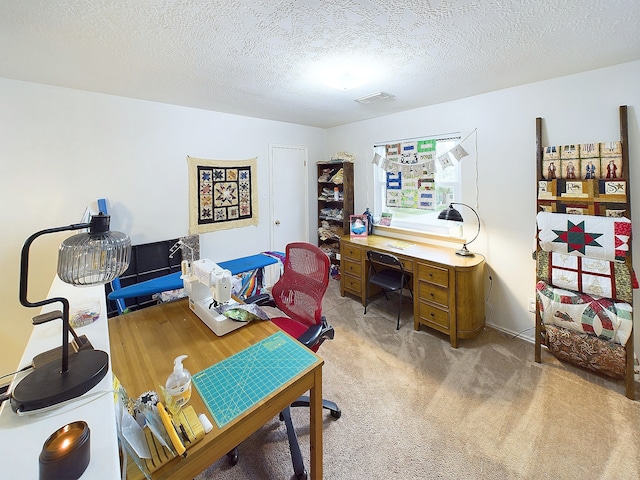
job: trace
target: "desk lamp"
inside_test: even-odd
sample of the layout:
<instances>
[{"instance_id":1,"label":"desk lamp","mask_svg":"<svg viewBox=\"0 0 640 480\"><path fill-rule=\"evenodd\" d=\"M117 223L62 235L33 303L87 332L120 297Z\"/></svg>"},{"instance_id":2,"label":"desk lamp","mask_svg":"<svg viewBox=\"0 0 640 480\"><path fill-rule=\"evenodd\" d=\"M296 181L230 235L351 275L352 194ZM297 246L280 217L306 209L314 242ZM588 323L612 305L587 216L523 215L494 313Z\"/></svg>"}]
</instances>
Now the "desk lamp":
<instances>
[{"instance_id":1,"label":"desk lamp","mask_svg":"<svg viewBox=\"0 0 640 480\"><path fill-rule=\"evenodd\" d=\"M108 356L106 352L89 348L81 348L73 355L69 356L69 302L66 298L58 297L32 302L27 299L28 270L29 266L29 249L34 240L43 235L57 232L79 230L89 228L88 232L79 233L64 240L59 249L57 274L62 281L77 286L97 285L106 283L121 275L128 268L131 252L131 242L128 236L123 233L109 231L110 216L101 213L91 217L90 222L46 229L31 235L25 242L21 255L20 288L19 296L21 304L27 307L39 307L58 302L62 303L62 312L56 311L42 314L32 318L35 325L62 318L62 353L61 364L54 360L36 368L18 383L11 395L11 407L17 413L45 408L78 397L93 388L106 375L108 368Z\"/></svg>"},{"instance_id":2,"label":"desk lamp","mask_svg":"<svg viewBox=\"0 0 640 480\"><path fill-rule=\"evenodd\" d=\"M458 222L463 222L463 218L459 211L454 208L453 205L462 205L472 210L475 215L477 219L478 225L478 229L475 236L469 242L465 242L462 249L456 251L456 254L462 256L474 256L475 254L471 252L467 249L467 245L472 242L478 237L480 230L480 220L476 210L469 206L463 203L454 203L452 202L447 209L441 211L439 215L438 214L438 219L444 220L448 220Z\"/></svg>"}]
</instances>

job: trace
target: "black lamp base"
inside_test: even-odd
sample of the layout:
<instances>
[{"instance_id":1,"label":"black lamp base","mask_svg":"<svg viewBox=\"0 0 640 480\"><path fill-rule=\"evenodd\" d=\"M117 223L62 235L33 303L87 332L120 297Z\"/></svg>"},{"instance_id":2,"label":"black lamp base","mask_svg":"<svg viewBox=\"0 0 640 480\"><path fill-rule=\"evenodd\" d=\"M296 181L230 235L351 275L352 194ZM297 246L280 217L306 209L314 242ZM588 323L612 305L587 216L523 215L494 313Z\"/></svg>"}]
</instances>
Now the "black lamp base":
<instances>
[{"instance_id":1,"label":"black lamp base","mask_svg":"<svg viewBox=\"0 0 640 480\"><path fill-rule=\"evenodd\" d=\"M11 407L14 412L26 412L42 409L77 397L87 392L101 381L108 371L108 354L103 351L90 349L92 350L81 350L74 354L69 356L69 368L67 372L60 374L61 364L59 359L50 362L35 369L18 383L11 395Z\"/></svg>"}]
</instances>

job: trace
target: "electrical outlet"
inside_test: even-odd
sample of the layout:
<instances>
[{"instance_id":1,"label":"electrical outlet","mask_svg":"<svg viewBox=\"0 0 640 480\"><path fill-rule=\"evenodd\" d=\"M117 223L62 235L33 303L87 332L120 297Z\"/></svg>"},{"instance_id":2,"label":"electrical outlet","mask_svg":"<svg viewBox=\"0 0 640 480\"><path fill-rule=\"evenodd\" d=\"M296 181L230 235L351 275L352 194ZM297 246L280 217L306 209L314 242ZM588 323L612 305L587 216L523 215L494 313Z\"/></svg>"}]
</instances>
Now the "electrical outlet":
<instances>
[{"instance_id":1,"label":"electrical outlet","mask_svg":"<svg viewBox=\"0 0 640 480\"><path fill-rule=\"evenodd\" d=\"M528 298L528 311L532 313L535 313L536 311L536 306L535 299L533 298Z\"/></svg>"}]
</instances>

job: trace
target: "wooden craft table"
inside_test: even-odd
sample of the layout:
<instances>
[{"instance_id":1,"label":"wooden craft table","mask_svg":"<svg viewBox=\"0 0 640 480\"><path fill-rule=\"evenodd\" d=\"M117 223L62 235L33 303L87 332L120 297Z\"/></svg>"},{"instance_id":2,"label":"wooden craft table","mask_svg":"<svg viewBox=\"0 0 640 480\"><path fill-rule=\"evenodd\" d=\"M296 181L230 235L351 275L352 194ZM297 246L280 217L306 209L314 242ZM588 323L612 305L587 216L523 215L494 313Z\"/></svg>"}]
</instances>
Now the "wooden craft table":
<instances>
[{"instance_id":1,"label":"wooden craft table","mask_svg":"<svg viewBox=\"0 0 640 480\"><path fill-rule=\"evenodd\" d=\"M369 266L366 254L368 249L393 254L401 260L403 267L412 277L412 288L414 296L414 329L419 331L421 324L449 335L451 346L456 349L458 339L476 337L485 327L484 302L484 270L485 260L482 255L466 256L456 255L455 249L378 235L370 235L364 238L351 238L347 235L342 237L340 242L341 264L341 295L351 294L359 297L363 305L365 304L367 279Z\"/></svg>"},{"instance_id":2,"label":"wooden craft table","mask_svg":"<svg viewBox=\"0 0 640 480\"><path fill-rule=\"evenodd\" d=\"M187 298L140 310L109 319L112 371L133 399L148 390L159 390L172 370L174 357L184 354L189 355L183 364L193 375L249 347L279 331L278 327L268 321L255 321L222 337L217 337L189 308ZM274 417L305 392L310 391L311 404L310 413L310 448L311 456L310 475L312 479L322 479L322 359L318 356L316 362L225 426L219 429L194 387L188 404L194 407L197 414L205 413L213 425L213 429L199 442L188 448L186 457L176 457L151 475L155 479L182 479L195 477L217 460L221 458Z\"/></svg>"}]
</instances>

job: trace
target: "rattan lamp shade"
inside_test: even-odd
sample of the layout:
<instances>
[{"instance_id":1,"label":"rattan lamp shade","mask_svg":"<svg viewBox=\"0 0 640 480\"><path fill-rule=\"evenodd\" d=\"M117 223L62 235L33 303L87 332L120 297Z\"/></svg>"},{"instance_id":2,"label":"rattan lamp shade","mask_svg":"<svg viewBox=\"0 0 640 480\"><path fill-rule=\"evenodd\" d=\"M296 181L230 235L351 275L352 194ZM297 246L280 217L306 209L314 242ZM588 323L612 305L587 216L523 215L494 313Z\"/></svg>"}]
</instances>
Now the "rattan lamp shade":
<instances>
[{"instance_id":1,"label":"rattan lamp shade","mask_svg":"<svg viewBox=\"0 0 640 480\"><path fill-rule=\"evenodd\" d=\"M126 270L129 264L131 252L131 242L128 236L120 232L109 231L97 233L79 233L64 240L59 249L57 274L66 283L79 286L105 284L122 275Z\"/></svg>"}]
</instances>

